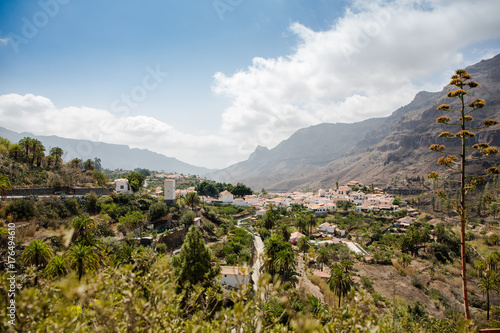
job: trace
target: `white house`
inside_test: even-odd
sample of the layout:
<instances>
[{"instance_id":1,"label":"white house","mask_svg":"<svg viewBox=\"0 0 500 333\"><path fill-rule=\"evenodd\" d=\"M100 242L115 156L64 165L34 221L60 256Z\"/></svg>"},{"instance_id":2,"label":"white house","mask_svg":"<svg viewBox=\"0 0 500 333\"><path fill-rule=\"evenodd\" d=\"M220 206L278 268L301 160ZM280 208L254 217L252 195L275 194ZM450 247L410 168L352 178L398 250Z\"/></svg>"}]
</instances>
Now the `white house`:
<instances>
[{"instance_id":1,"label":"white house","mask_svg":"<svg viewBox=\"0 0 500 333\"><path fill-rule=\"evenodd\" d=\"M234 199L234 196L229 191L225 190L219 194L219 199L224 203L232 204Z\"/></svg>"},{"instance_id":2,"label":"white house","mask_svg":"<svg viewBox=\"0 0 500 333\"><path fill-rule=\"evenodd\" d=\"M221 273L220 283L223 285L228 285L238 289L242 284L243 285L250 283L250 270L248 267L226 266L221 266Z\"/></svg>"},{"instance_id":3,"label":"white house","mask_svg":"<svg viewBox=\"0 0 500 333\"><path fill-rule=\"evenodd\" d=\"M316 216L326 216L327 214L327 209L324 205L320 205L314 204L312 205L310 205L309 208Z\"/></svg>"},{"instance_id":4,"label":"white house","mask_svg":"<svg viewBox=\"0 0 500 333\"><path fill-rule=\"evenodd\" d=\"M337 194L348 195L349 195L349 193L353 190L350 187L343 185L344 186L340 186L337 191Z\"/></svg>"},{"instance_id":5,"label":"white house","mask_svg":"<svg viewBox=\"0 0 500 333\"><path fill-rule=\"evenodd\" d=\"M233 200L233 205L243 207L247 207L249 206L247 202L243 199L239 198Z\"/></svg>"},{"instance_id":6,"label":"white house","mask_svg":"<svg viewBox=\"0 0 500 333\"><path fill-rule=\"evenodd\" d=\"M338 226L327 222L325 222L319 226L318 229L321 232L332 234L334 234L337 227Z\"/></svg>"},{"instance_id":7,"label":"white house","mask_svg":"<svg viewBox=\"0 0 500 333\"><path fill-rule=\"evenodd\" d=\"M115 189L116 193L130 193L129 184L128 180L126 179L115 179Z\"/></svg>"}]
</instances>

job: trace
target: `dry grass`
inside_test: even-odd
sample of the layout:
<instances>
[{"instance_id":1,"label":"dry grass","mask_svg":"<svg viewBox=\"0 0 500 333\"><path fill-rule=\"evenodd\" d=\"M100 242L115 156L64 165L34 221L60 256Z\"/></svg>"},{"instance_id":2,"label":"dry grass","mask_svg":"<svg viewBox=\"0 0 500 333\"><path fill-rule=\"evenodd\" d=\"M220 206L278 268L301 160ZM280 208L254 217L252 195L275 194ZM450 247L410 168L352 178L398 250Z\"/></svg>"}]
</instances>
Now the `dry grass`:
<instances>
[{"instance_id":1,"label":"dry grass","mask_svg":"<svg viewBox=\"0 0 500 333\"><path fill-rule=\"evenodd\" d=\"M444 282L447 282L447 279L445 275L440 272L435 272L433 276L433 279L436 280Z\"/></svg>"},{"instance_id":2,"label":"dry grass","mask_svg":"<svg viewBox=\"0 0 500 333\"><path fill-rule=\"evenodd\" d=\"M445 267L444 265L444 270L450 274L452 276L461 276L461 269L459 268L453 267L455 266L446 265Z\"/></svg>"},{"instance_id":3,"label":"dry grass","mask_svg":"<svg viewBox=\"0 0 500 333\"><path fill-rule=\"evenodd\" d=\"M326 281L321 278L314 275L308 275L308 277L313 284L317 285L320 289L324 296L325 302L331 307L337 305L338 299L330 289L327 284Z\"/></svg>"}]
</instances>

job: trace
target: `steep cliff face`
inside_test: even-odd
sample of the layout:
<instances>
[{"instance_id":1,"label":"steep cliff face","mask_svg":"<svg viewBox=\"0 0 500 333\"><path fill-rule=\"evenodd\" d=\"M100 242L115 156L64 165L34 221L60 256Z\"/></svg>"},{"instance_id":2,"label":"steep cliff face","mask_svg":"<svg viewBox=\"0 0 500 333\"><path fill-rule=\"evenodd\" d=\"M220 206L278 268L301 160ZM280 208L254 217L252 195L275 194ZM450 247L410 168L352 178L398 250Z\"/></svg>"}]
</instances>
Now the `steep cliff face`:
<instances>
[{"instance_id":1,"label":"steep cliff face","mask_svg":"<svg viewBox=\"0 0 500 333\"><path fill-rule=\"evenodd\" d=\"M447 85L441 92L419 92L411 103L393 112L391 116L385 118L369 119L355 124L322 124L300 130L271 150L258 148L248 160L208 175L214 179L234 182L241 181L257 190L264 188L271 190L288 190L299 189L305 186L322 187L330 187L337 181L344 182L355 179L368 184L384 185L394 176L425 176L432 170L440 169L435 163L441 155L427 150L430 145L436 143L443 144L452 149L457 147L456 140L447 140L438 138L439 133L447 129L441 124L437 124L435 119L443 114L435 109L442 103L450 104L451 100L445 94L453 88ZM481 98L486 100L487 106L476 114L474 124L479 127L484 119L495 119L500 121L500 54L493 58L468 67L467 70L480 85L470 93L469 99ZM496 127L479 131L476 136L469 143L487 142L491 145L500 147L500 128ZM500 159L496 157L470 164L478 170L485 167L499 163ZM451 106L458 106L455 101Z\"/></svg>"}]
</instances>

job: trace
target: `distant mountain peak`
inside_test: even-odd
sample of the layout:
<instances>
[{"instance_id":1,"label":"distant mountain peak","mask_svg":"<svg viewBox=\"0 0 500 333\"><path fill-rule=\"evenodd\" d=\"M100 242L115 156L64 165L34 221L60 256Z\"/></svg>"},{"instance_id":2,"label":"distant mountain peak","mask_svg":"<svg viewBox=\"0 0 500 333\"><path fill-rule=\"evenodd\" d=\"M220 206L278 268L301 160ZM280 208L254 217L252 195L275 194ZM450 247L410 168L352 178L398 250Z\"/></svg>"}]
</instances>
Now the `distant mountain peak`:
<instances>
[{"instance_id":1,"label":"distant mountain peak","mask_svg":"<svg viewBox=\"0 0 500 333\"><path fill-rule=\"evenodd\" d=\"M269 150L268 148L264 146L258 145L253 153L249 156L248 161L251 161L257 158L260 158L268 152L269 152Z\"/></svg>"}]
</instances>

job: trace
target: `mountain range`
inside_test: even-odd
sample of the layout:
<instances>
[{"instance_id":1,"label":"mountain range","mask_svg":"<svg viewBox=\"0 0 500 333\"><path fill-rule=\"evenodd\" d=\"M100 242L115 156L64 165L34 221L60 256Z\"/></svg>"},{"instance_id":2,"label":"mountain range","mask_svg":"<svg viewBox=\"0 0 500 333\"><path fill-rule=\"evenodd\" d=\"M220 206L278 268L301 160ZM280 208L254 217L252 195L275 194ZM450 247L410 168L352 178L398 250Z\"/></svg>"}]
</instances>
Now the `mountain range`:
<instances>
[{"instance_id":1,"label":"mountain range","mask_svg":"<svg viewBox=\"0 0 500 333\"><path fill-rule=\"evenodd\" d=\"M256 190L288 191L306 188L333 187L337 181L341 183L354 180L367 184L385 186L392 178L425 176L431 171L445 171L435 163L441 155L427 150L431 144L438 143L454 148L452 141L438 138L439 133L445 130L445 125L435 123L437 118L444 113L435 109L442 103L454 105L445 94L453 88L447 85L441 92L419 92L411 103L396 110L388 117L368 119L357 123L325 123L298 130L289 138L270 150L265 147L258 146L247 160L208 174L207 177L218 181L233 182L240 181ZM479 127L484 119L494 119L500 121L500 54L488 60L484 60L465 69L480 85L467 96L468 101L478 98L486 99L486 107L475 113L475 122ZM500 125L476 132L476 138L471 139L470 143L487 142L491 145L500 147ZM500 162L499 157L491 157L472 163L471 168L478 171Z\"/></svg>"},{"instance_id":2,"label":"mountain range","mask_svg":"<svg viewBox=\"0 0 500 333\"><path fill-rule=\"evenodd\" d=\"M35 138L41 141L48 152L51 147L59 147L63 149L64 153L63 160L68 161L74 158L81 158L82 160L100 158L101 162L103 168L133 170L136 168L146 168L152 170L171 172L196 175L202 175L214 170L187 164L177 159L160 154L144 149L131 148L126 145L113 144L83 140L69 139L56 136L38 136L28 132L17 133L4 128L0 126L0 137L6 138L13 142L17 142L24 137L30 137Z\"/></svg>"}]
</instances>

